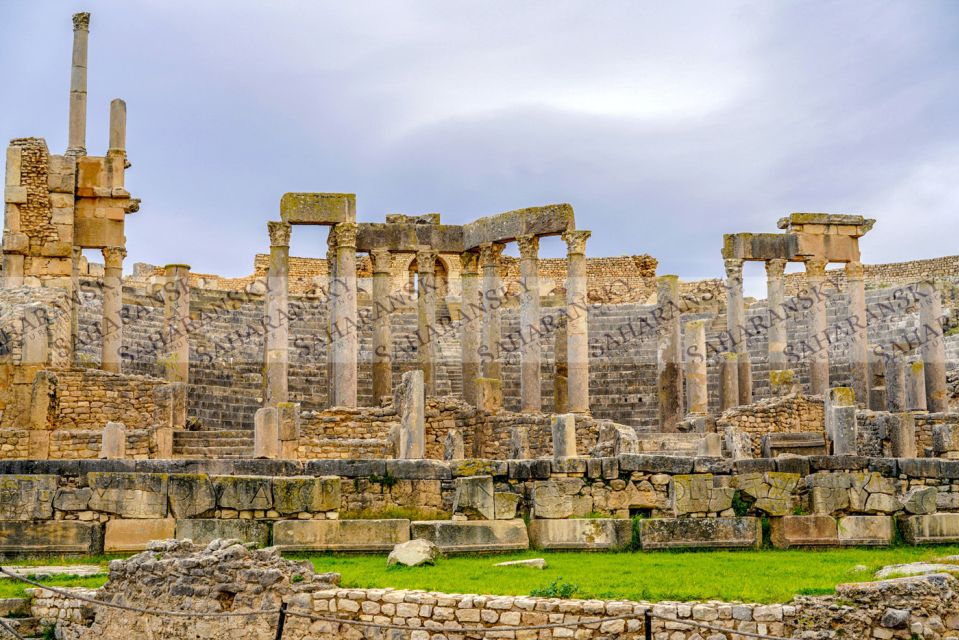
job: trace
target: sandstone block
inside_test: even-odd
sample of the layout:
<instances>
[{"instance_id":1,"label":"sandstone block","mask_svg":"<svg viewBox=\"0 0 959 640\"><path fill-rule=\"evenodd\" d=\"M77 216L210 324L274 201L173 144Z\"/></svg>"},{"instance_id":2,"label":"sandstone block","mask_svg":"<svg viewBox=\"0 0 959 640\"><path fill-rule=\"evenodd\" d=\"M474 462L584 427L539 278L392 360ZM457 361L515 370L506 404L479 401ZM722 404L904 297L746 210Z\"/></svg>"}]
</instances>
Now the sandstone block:
<instances>
[{"instance_id":1,"label":"sandstone block","mask_svg":"<svg viewBox=\"0 0 959 640\"><path fill-rule=\"evenodd\" d=\"M273 509L282 514L305 512L313 513L320 512L338 511L340 507L340 478L333 476L315 478L311 477L274 477L272 482L273 492Z\"/></svg>"},{"instance_id":2,"label":"sandstone block","mask_svg":"<svg viewBox=\"0 0 959 640\"><path fill-rule=\"evenodd\" d=\"M855 515L840 518L838 524L838 532L840 544L844 546L859 546L863 545L878 546L883 546L891 544L894 538L894 522L891 516L865 516Z\"/></svg>"},{"instance_id":3,"label":"sandstone block","mask_svg":"<svg viewBox=\"0 0 959 640\"><path fill-rule=\"evenodd\" d=\"M122 472L118 473L106 472L89 472L88 477L88 485L92 491L89 506L91 510L118 515L124 518L164 518L167 514L167 475L161 474Z\"/></svg>"},{"instance_id":4,"label":"sandstone block","mask_svg":"<svg viewBox=\"0 0 959 640\"><path fill-rule=\"evenodd\" d=\"M771 541L776 548L784 548L808 546L839 546L839 535L836 520L828 515L802 515L800 516L785 516L771 519Z\"/></svg>"},{"instance_id":5,"label":"sandstone block","mask_svg":"<svg viewBox=\"0 0 959 640\"><path fill-rule=\"evenodd\" d=\"M168 492L171 514L178 519L190 518L200 516L216 507L216 499L212 482L207 474L170 474L168 481Z\"/></svg>"},{"instance_id":6,"label":"sandstone block","mask_svg":"<svg viewBox=\"0 0 959 640\"><path fill-rule=\"evenodd\" d=\"M722 517L718 518L663 518L640 520L640 543L643 549L687 548L703 547L708 548L759 548L762 540L761 526L758 518L750 517Z\"/></svg>"},{"instance_id":7,"label":"sandstone block","mask_svg":"<svg viewBox=\"0 0 959 640\"><path fill-rule=\"evenodd\" d=\"M672 477L670 485L670 497L675 515L681 515L689 513L717 513L731 508L732 500L735 490L731 487L717 486L713 474L683 474Z\"/></svg>"},{"instance_id":8,"label":"sandstone block","mask_svg":"<svg viewBox=\"0 0 959 640\"><path fill-rule=\"evenodd\" d=\"M519 494L510 492L494 492L494 507L496 520L507 520L515 518L517 514L517 510L518 506L521 501L521 497Z\"/></svg>"},{"instance_id":9,"label":"sandstone block","mask_svg":"<svg viewBox=\"0 0 959 640\"><path fill-rule=\"evenodd\" d=\"M534 517L542 519L560 519L570 517L573 512L573 496L563 491L559 483L551 480L535 483L532 493L532 509Z\"/></svg>"},{"instance_id":10,"label":"sandstone block","mask_svg":"<svg viewBox=\"0 0 959 640\"><path fill-rule=\"evenodd\" d=\"M530 543L534 548L545 549L580 549L589 550L612 549L624 549L630 545L632 537L632 522L628 519L610 519L591 518L583 519L548 520L534 519L529 524Z\"/></svg>"},{"instance_id":11,"label":"sandstone block","mask_svg":"<svg viewBox=\"0 0 959 640\"><path fill-rule=\"evenodd\" d=\"M90 554L99 552L102 542L99 524L84 522L59 520L59 521L26 522L20 521L0 521L0 554L71 553Z\"/></svg>"},{"instance_id":12,"label":"sandstone block","mask_svg":"<svg viewBox=\"0 0 959 640\"><path fill-rule=\"evenodd\" d=\"M480 520L495 520L494 485L492 476L486 475L463 477L454 479L455 489L453 508L454 513L464 513L469 519Z\"/></svg>"},{"instance_id":13,"label":"sandstone block","mask_svg":"<svg viewBox=\"0 0 959 640\"><path fill-rule=\"evenodd\" d=\"M371 552L392 550L395 545L410 540L410 521L403 519L383 519L381 520L281 520L274 524L274 545L289 550Z\"/></svg>"},{"instance_id":14,"label":"sandstone block","mask_svg":"<svg viewBox=\"0 0 959 640\"><path fill-rule=\"evenodd\" d=\"M251 542L262 548L269 544L269 526L263 521L232 519L228 520L220 519L181 519L176 521L176 539L189 539L200 545L204 545L216 539L235 539L245 542Z\"/></svg>"},{"instance_id":15,"label":"sandstone block","mask_svg":"<svg viewBox=\"0 0 959 640\"><path fill-rule=\"evenodd\" d=\"M575 457L577 454L575 424L575 416L572 414L564 414L553 417L551 425L553 449L553 458L560 458Z\"/></svg>"},{"instance_id":16,"label":"sandstone block","mask_svg":"<svg viewBox=\"0 0 959 640\"><path fill-rule=\"evenodd\" d=\"M171 539L175 537L175 519L170 518L162 519L114 519L106 522L104 541L104 552L137 552L145 550L149 541Z\"/></svg>"},{"instance_id":17,"label":"sandstone block","mask_svg":"<svg viewBox=\"0 0 959 640\"><path fill-rule=\"evenodd\" d=\"M444 554L493 552L502 551L524 550L529 548L529 540L525 523L521 519L491 521L420 521L411 523L411 537L431 540Z\"/></svg>"},{"instance_id":18,"label":"sandstone block","mask_svg":"<svg viewBox=\"0 0 959 640\"><path fill-rule=\"evenodd\" d=\"M959 513L937 513L933 514L908 516L899 520L900 530L905 540L911 544L934 544L959 542Z\"/></svg>"},{"instance_id":19,"label":"sandstone block","mask_svg":"<svg viewBox=\"0 0 959 640\"><path fill-rule=\"evenodd\" d=\"M88 509L89 501L92 495L92 490L88 487L80 488L68 488L58 489L54 497L53 505L56 510L63 511L85 511Z\"/></svg>"}]
</instances>

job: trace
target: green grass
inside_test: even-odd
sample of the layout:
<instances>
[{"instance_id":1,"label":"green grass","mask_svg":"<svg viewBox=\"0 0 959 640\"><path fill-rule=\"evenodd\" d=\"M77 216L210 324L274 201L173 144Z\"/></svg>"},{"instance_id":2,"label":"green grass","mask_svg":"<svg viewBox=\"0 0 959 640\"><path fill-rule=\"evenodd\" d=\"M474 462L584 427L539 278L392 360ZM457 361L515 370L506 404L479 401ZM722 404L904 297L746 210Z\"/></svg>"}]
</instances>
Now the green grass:
<instances>
[{"instance_id":1,"label":"green grass","mask_svg":"<svg viewBox=\"0 0 959 640\"><path fill-rule=\"evenodd\" d=\"M64 566L76 564L96 564L102 567L105 574L110 560L125 557L125 555L99 555L95 556L44 556L21 558L13 560L0 560L0 566ZM56 574L38 581L45 585L63 587L77 587L96 588L103 585L107 579L106 575L82 577ZM0 579L0 598L24 597L26 589L33 586L8 578Z\"/></svg>"}]
</instances>

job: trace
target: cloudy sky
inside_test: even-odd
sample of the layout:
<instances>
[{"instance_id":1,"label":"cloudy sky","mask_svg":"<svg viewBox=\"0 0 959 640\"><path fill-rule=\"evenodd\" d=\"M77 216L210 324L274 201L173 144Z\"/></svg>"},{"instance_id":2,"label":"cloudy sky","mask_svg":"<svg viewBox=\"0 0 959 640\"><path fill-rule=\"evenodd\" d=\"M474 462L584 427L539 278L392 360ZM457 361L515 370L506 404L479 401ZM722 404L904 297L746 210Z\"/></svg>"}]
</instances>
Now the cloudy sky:
<instances>
[{"instance_id":1,"label":"cloudy sky","mask_svg":"<svg viewBox=\"0 0 959 640\"><path fill-rule=\"evenodd\" d=\"M804 2L473 1L295 2L142 2L1 0L0 51L4 79L0 137L44 136L55 153L65 150L72 12L91 10L88 150L99 155L106 148L109 99L122 96L128 104L129 189L144 201L140 213L128 219L128 262L189 262L195 271L239 276L250 272L253 254L267 249L266 220L278 218L279 197L286 191L356 192L360 220L380 220L383 214L439 212L450 223L535 204L570 202L580 227L594 230L588 249L593 256L649 253L660 259L660 272L691 278L721 275L721 233L774 230L777 218L791 211L862 213L879 221L862 243L866 263L955 254L959 195L959 3L926 1ZM318 229L296 229L293 254L325 256L325 234ZM543 243L543 254L560 255L559 240Z\"/></svg>"}]
</instances>

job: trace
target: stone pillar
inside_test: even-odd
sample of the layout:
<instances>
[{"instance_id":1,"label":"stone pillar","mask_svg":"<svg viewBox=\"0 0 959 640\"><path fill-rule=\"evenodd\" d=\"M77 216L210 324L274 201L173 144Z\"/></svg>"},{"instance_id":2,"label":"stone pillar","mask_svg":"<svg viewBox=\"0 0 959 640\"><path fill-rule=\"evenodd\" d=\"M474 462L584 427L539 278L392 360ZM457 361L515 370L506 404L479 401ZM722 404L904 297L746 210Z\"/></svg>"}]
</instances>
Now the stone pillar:
<instances>
[{"instance_id":1,"label":"stone pillar","mask_svg":"<svg viewBox=\"0 0 959 640\"><path fill-rule=\"evenodd\" d=\"M587 292L587 263L585 253L586 241L592 233L586 230L568 230L563 235L568 251L567 302L567 356L568 378L568 412L585 414L590 412L589 383L588 305Z\"/></svg>"},{"instance_id":2,"label":"stone pillar","mask_svg":"<svg viewBox=\"0 0 959 640\"><path fill-rule=\"evenodd\" d=\"M825 408L825 429L827 437L831 440L833 455L857 455L857 437L856 404L853 389L846 387L840 387L829 390L826 395Z\"/></svg>"},{"instance_id":3,"label":"stone pillar","mask_svg":"<svg viewBox=\"0 0 959 640\"><path fill-rule=\"evenodd\" d=\"M333 349L334 406L357 407L357 370L358 352L357 314L356 249L357 224L351 222L335 224L336 252L336 288L330 293L335 299L334 310Z\"/></svg>"},{"instance_id":4,"label":"stone pillar","mask_svg":"<svg viewBox=\"0 0 959 640\"><path fill-rule=\"evenodd\" d=\"M300 403L286 402L277 403L277 426L278 452L281 459L294 460L298 458L298 453L300 434L300 419L301 407Z\"/></svg>"},{"instance_id":5,"label":"stone pillar","mask_svg":"<svg viewBox=\"0 0 959 640\"><path fill-rule=\"evenodd\" d=\"M335 227L330 226L327 240L327 261L328 273L327 296L327 322L329 339L326 346L327 350L327 389L329 407L334 405L335 389L334 342L338 339L335 331L336 307L338 292L336 292L338 285L336 277L336 236Z\"/></svg>"},{"instance_id":6,"label":"stone pillar","mask_svg":"<svg viewBox=\"0 0 959 640\"><path fill-rule=\"evenodd\" d=\"M901 354L897 352L896 347L891 345L892 353L886 358L885 373L886 397L886 407L889 412L896 413L907 411L906 392L906 364Z\"/></svg>"},{"instance_id":7,"label":"stone pillar","mask_svg":"<svg viewBox=\"0 0 959 640\"><path fill-rule=\"evenodd\" d=\"M87 68L90 13L75 13L73 17L74 33L72 59L67 153L73 155L86 155L85 142L87 106Z\"/></svg>"},{"instance_id":8,"label":"stone pillar","mask_svg":"<svg viewBox=\"0 0 959 640\"><path fill-rule=\"evenodd\" d=\"M436 395L435 360L435 346L432 339L432 335L436 329L436 305L437 289L435 274L437 252L428 247L420 247L416 254L417 266L417 276L418 354L418 366L423 372L426 395L431 396Z\"/></svg>"},{"instance_id":9,"label":"stone pillar","mask_svg":"<svg viewBox=\"0 0 959 640\"><path fill-rule=\"evenodd\" d=\"M122 305L122 266L126 251L121 247L109 247L102 250L105 263L103 283L102 320L101 333L102 345L101 370L117 373L121 371L121 357L123 334Z\"/></svg>"},{"instance_id":10,"label":"stone pillar","mask_svg":"<svg viewBox=\"0 0 959 640\"><path fill-rule=\"evenodd\" d=\"M189 350L190 302L189 265L172 264L165 267L164 303L164 313L165 331L168 341L168 347L166 367L166 378L171 381L189 383Z\"/></svg>"},{"instance_id":11,"label":"stone pillar","mask_svg":"<svg viewBox=\"0 0 959 640\"><path fill-rule=\"evenodd\" d=\"M721 384L720 395L720 410L724 411L739 405L738 373L739 369L738 364L738 355L734 352L725 352L721 354L720 373Z\"/></svg>"},{"instance_id":12,"label":"stone pillar","mask_svg":"<svg viewBox=\"0 0 959 640\"><path fill-rule=\"evenodd\" d=\"M551 427L553 447L553 458L560 458L576 457L577 453L577 449L575 423L575 414L563 414L553 416Z\"/></svg>"},{"instance_id":13,"label":"stone pillar","mask_svg":"<svg viewBox=\"0 0 959 640\"><path fill-rule=\"evenodd\" d=\"M850 262L845 264L845 271L849 301L848 314L850 333L847 344L852 386L858 402L862 403L865 408L869 409L870 384L869 361L865 288L863 268L861 262Z\"/></svg>"},{"instance_id":14,"label":"stone pillar","mask_svg":"<svg viewBox=\"0 0 959 640\"><path fill-rule=\"evenodd\" d=\"M906 387L906 408L910 411L918 411L923 412L928 410L928 400L926 396L925 373L924 363L921 360L912 362L907 364L905 369Z\"/></svg>"},{"instance_id":15,"label":"stone pillar","mask_svg":"<svg viewBox=\"0 0 959 640\"><path fill-rule=\"evenodd\" d=\"M520 254L520 283L521 287L520 300L521 388L521 411L527 413L538 413L542 411L541 385L541 368L542 350L539 336L541 316L538 265L539 238L532 235L517 237Z\"/></svg>"},{"instance_id":16,"label":"stone pillar","mask_svg":"<svg viewBox=\"0 0 959 640\"><path fill-rule=\"evenodd\" d=\"M400 384L394 391L394 405L400 420L399 457L403 459L421 459L425 457L425 396L423 372L419 370L414 370L403 373Z\"/></svg>"},{"instance_id":17,"label":"stone pillar","mask_svg":"<svg viewBox=\"0 0 959 640\"><path fill-rule=\"evenodd\" d=\"M461 460L465 458L465 448L463 435L460 430L455 428L448 431L444 444L444 460Z\"/></svg>"},{"instance_id":18,"label":"stone pillar","mask_svg":"<svg viewBox=\"0 0 959 640\"><path fill-rule=\"evenodd\" d=\"M685 323L684 350L685 366L685 377L687 397L687 415L694 416L700 416L708 414L708 395L707 372L705 320L699 320Z\"/></svg>"},{"instance_id":19,"label":"stone pillar","mask_svg":"<svg viewBox=\"0 0 959 640\"><path fill-rule=\"evenodd\" d=\"M267 223L270 237L270 261L267 274L267 287L265 299L266 325L264 375L264 406L274 406L280 402L288 402L289 336L288 283L289 269L289 246L292 227L289 223L272 221Z\"/></svg>"},{"instance_id":20,"label":"stone pillar","mask_svg":"<svg viewBox=\"0 0 959 640\"><path fill-rule=\"evenodd\" d=\"M83 248L74 246L72 250L71 273L71 294L70 311L71 315L70 356L70 361L74 362L79 336L79 310L82 304L82 292L80 282L80 272L82 260L82 254Z\"/></svg>"},{"instance_id":21,"label":"stone pillar","mask_svg":"<svg viewBox=\"0 0 959 640\"><path fill-rule=\"evenodd\" d=\"M381 247L370 252L373 271L372 293L373 297L373 349L372 382L374 404L378 403L381 398L392 394L392 339L390 305L392 256L389 250Z\"/></svg>"},{"instance_id":22,"label":"stone pillar","mask_svg":"<svg viewBox=\"0 0 959 640\"><path fill-rule=\"evenodd\" d=\"M511 428L510 437L510 450L509 459L527 459L531 458L528 430L526 426L515 426Z\"/></svg>"},{"instance_id":23,"label":"stone pillar","mask_svg":"<svg viewBox=\"0 0 959 640\"><path fill-rule=\"evenodd\" d=\"M568 413L568 349L567 320L565 314L559 313L556 317L556 327L554 339L554 398L553 413Z\"/></svg>"},{"instance_id":24,"label":"stone pillar","mask_svg":"<svg viewBox=\"0 0 959 640\"><path fill-rule=\"evenodd\" d=\"M920 350L925 372L925 392L928 411L936 413L949 411L946 375L945 343L943 335L941 295L932 281L924 281L918 284L920 327L919 331L922 342Z\"/></svg>"},{"instance_id":25,"label":"stone pillar","mask_svg":"<svg viewBox=\"0 0 959 640\"><path fill-rule=\"evenodd\" d=\"M892 457L899 458L913 458L918 457L917 448L915 418L913 413L903 412L895 415L896 419L892 424L890 434Z\"/></svg>"},{"instance_id":26,"label":"stone pillar","mask_svg":"<svg viewBox=\"0 0 959 640\"><path fill-rule=\"evenodd\" d=\"M479 403L487 410L496 410L502 406L501 354L499 352L499 342L501 338L500 308L505 302L499 275L499 259L505 246L498 243L485 243L480 246L480 263L483 273L483 299L484 309L481 352L482 377Z\"/></svg>"},{"instance_id":27,"label":"stone pillar","mask_svg":"<svg viewBox=\"0 0 959 640\"><path fill-rule=\"evenodd\" d=\"M788 369L785 351L788 342L787 323L786 314L784 310L785 294L785 287L784 272L787 260L776 258L765 261L767 284L768 346L769 371L780 371Z\"/></svg>"},{"instance_id":28,"label":"stone pillar","mask_svg":"<svg viewBox=\"0 0 959 640\"><path fill-rule=\"evenodd\" d=\"M743 288L743 259L725 259L724 263L727 276L726 284L727 298L727 329L730 339L733 343L732 350L737 354L738 378L738 404L744 405L752 403L752 387L751 364L746 343L745 326L745 312Z\"/></svg>"},{"instance_id":29,"label":"stone pillar","mask_svg":"<svg viewBox=\"0 0 959 640\"><path fill-rule=\"evenodd\" d=\"M659 318L657 329L657 375L659 424L661 432L675 432L677 425L683 418L683 405L682 344L680 320L678 276L665 275L657 278L657 314Z\"/></svg>"},{"instance_id":30,"label":"stone pillar","mask_svg":"<svg viewBox=\"0 0 959 640\"><path fill-rule=\"evenodd\" d=\"M279 427L278 410L276 406L268 406L257 410L254 416L254 458L260 458L275 459L279 457Z\"/></svg>"},{"instance_id":31,"label":"stone pillar","mask_svg":"<svg viewBox=\"0 0 959 640\"><path fill-rule=\"evenodd\" d=\"M827 327L826 297L824 290L826 260L812 259L805 262L807 285L814 303L809 310L808 335L808 340L811 346L815 342L824 341L809 357L810 393L814 395L826 395L829 390L829 360L828 345L824 343Z\"/></svg>"},{"instance_id":32,"label":"stone pillar","mask_svg":"<svg viewBox=\"0 0 959 640\"><path fill-rule=\"evenodd\" d=\"M127 158L125 149L126 133L126 103L120 99L113 99L110 104L109 147L106 154L107 164L107 174L109 183L115 188L125 188L125 173Z\"/></svg>"},{"instance_id":33,"label":"stone pillar","mask_svg":"<svg viewBox=\"0 0 959 640\"><path fill-rule=\"evenodd\" d=\"M468 251L461 254L461 283L462 288L461 307L461 354L463 397L466 402L473 406L478 406L477 389L477 379L481 377L479 356L482 334L483 316L478 271L479 254L474 251Z\"/></svg>"},{"instance_id":34,"label":"stone pillar","mask_svg":"<svg viewBox=\"0 0 959 640\"><path fill-rule=\"evenodd\" d=\"M126 431L125 427L122 423L114 422L107 422L102 434L99 458L104 459L123 459L126 455Z\"/></svg>"}]
</instances>

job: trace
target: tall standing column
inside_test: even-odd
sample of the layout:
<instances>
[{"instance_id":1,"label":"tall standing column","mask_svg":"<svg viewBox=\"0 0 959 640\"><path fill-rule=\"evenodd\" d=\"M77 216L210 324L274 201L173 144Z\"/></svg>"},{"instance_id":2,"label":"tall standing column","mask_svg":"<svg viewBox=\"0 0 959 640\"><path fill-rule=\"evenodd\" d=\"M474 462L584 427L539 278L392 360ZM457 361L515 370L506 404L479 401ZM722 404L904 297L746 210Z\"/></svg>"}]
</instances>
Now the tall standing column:
<instances>
[{"instance_id":1,"label":"tall standing column","mask_svg":"<svg viewBox=\"0 0 959 640\"><path fill-rule=\"evenodd\" d=\"M499 260L505 246L498 243L485 243L480 246L479 258L483 274L483 288L482 295L484 308L482 338L482 349L484 353L482 372L484 378L501 382L501 364L499 350L499 344L501 337L500 314L500 308L504 303L504 293L501 289L499 270Z\"/></svg>"},{"instance_id":2,"label":"tall standing column","mask_svg":"<svg viewBox=\"0 0 959 640\"><path fill-rule=\"evenodd\" d=\"M927 409L935 413L948 411L948 401L945 360L945 346L943 334L941 293L937 289L932 281L923 281L918 285L920 320L921 356L924 363Z\"/></svg>"},{"instance_id":3,"label":"tall standing column","mask_svg":"<svg viewBox=\"0 0 959 640\"><path fill-rule=\"evenodd\" d=\"M680 311L678 306L679 290L678 275L665 275L657 278L657 312L660 319L657 329L657 374L659 421L661 432L676 432L678 423L683 419L683 386Z\"/></svg>"},{"instance_id":4,"label":"tall standing column","mask_svg":"<svg viewBox=\"0 0 959 640\"><path fill-rule=\"evenodd\" d=\"M849 303L849 326L850 332L847 343L852 386L856 401L868 409L870 401L870 379L866 306L864 272L862 264L858 262L850 262L845 264L845 271Z\"/></svg>"},{"instance_id":5,"label":"tall standing column","mask_svg":"<svg viewBox=\"0 0 959 640\"><path fill-rule=\"evenodd\" d=\"M809 311L808 336L807 340L813 350L809 360L810 386L810 392L814 395L823 395L829 392L829 360L828 345L826 341L827 321L826 299L824 289L826 260L818 259L812 259L805 262L807 284L813 303Z\"/></svg>"},{"instance_id":6,"label":"tall standing column","mask_svg":"<svg viewBox=\"0 0 959 640\"><path fill-rule=\"evenodd\" d=\"M436 395L435 346L432 339L432 334L435 330L436 316L436 290L435 265L438 253L427 247L420 247L417 253L417 276L418 348L418 355L419 367L423 372L424 383L427 397Z\"/></svg>"},{"instance_id":7,"label":"tall standing column","mask_svg":"<svg viewBox=\"0 0 959 640\"><path fill-rule=\"evenodd\" d=\"M568 413L568 350L567 319L563 313L558 313L555 317L556 328L554 339L554 400L553 413Z\"/></svg>"},{"instance_id":8,"label":"tall standing column","mask_svg":"<svg viewBox=\"0 0 959 640\"><path fill-rule=\"evenodd\" d=\"M479 254L474 251L468 251L461 254L461 278L462 292L461 315L461 350L463 398L469 404L477 407L477 380L480 376L479 357L482 329L482 320L480 290L478 271Z\"/></svg>"},{"instance_id":9,"label":"tall standing column","mask_svg":"<svg viewBox=\"0 0 959 640\"><path fill-rule=\"evenodd\" d=\"M526 235L517 238L520 255L520 282L521 286L520 301L521 389L521 412L538 413L542 410L541 383L541 368L542 350L540 338L540 323L541 317L538 265L539 238L532 235Z\"/></svg>"},{"instance_id":10,"label":"tall standing column","mask_svg":"<svg viewBox=\"0 0 959 640\"><path fill-rule=\"evenodd\" d=\"M370 252L373 271L372 293L373 297L373 349L372 382L374 403L384 396L392 395L392 341L390 305L392 256L389 250L378 247Z\"/></svg>"},{"instance_id":11,"label":"tall standing column","mask_svg":"<svg viewBox=\"0 0 959 640\"><path fill-rule=\"evenodd\" d=\"M730 339L733 343L732 349L737 355L738 399L740 405L750 404L752 400L752 386L751 365L746 342L745 327L745 312L743 288L743 259L725 259L724 263L727 276L726 284L727 298L727 329Z\"/></svg>"},{"instance_id":12,"label":"tall standing column","mask_svg":"<svg viewBox=\"0 0 959 640\"><path fill-rule=\"evenodd\" d=\"M788 369L785 352L788 340L787 325L784 308L785 296L785 288L784 271L787 260L778 258L766 260L765 265L767 277L768 349L769 371L782 371Z\"/></svg>"},{"instance_id":13,"label":"tall standing column","mask_svg":"<svg viewBox=\"0 0 959 640\"><path fill-rule=\"evenodd\" d=\"M288 381L289 310L288 306L289 246L292 227L289 223L272 221L267 223L270 240L270 260L267 276L267 287L265 300L266 324L266 338L264 368L264 406L276 406L279 402L289 402Z\"/></svg>"},{"instance_id":14,"label":"tall standing column","mask_svg":"<svg viewBox=\"0 0 959 640\"><path fill-rule=\"evenodd\" d=\"M337 277L336 231L335 226L330 226L327 241L327 256L328 280L326 296L327 308L327 323L329 340L326 345L327 371L327 389L329 406L335 406L335 378L336 368L334 364L334 344L338 338L336 334L336 304L339 293L337 289L338 284Z\"/></svg>"},{"instance_id":15,"label":"tall standing column","mask_svg":"<svg viewBox=\"0 0 959 640\"><path fill-rule=\"evenodd\" d=\"M698 320L685 323L684 348L685 366L685 376L687 395L687 407L688 415L706 415L708 411L708 395L705 321Z\"/></svg>"},{"instance_id":16,"label":"tall standing column","mask_svg":"<svg viewBox=\"0 0 959 640\"><path fill-rule=\"evenodd\" d=\"M590 413L589 393L589 370L587 272L585 245L591 234L589 230L569 230L563 234L568 250L567 303L567 357L568 379L568 412L573 413Z\"/></svg>"},{"instance_id":17,"label":"tall standing column","mask_svg":"<svg viewBox=\"0 0 959 640\"><path fill-rule=\"evenodd\" d=\"M121 354L123 334L122 327L122 264L127 252L121 247L109 247L102 250L105 264L103 283L102 322L101 332L102 344L101 369L108 372L121 373Z\"/></svg>"},{"instance_id":18,"label":"tall standing column","mask_svg":"<svg viewBox=\"0 0 959 640\"><path fill-rule=\"evenodd\" d=\"M165 267L164 303L164 313L165 331L168 341L166 376L169 381L187 383L189 380L189 340L190 318L190 290L189 279L190 265L172 264Z\"/></svg>"},{"instance_id":19,"label":"tall standing column","mask_svg":"<svg viewBox=\"0 0 959 640\"><path fill-rule=\"evenodd\" d=\"M357 224L352 222L335 224L336 252L336 289L330 293L335 298L333 355L334 371L334 406L357 407L357 368L358 354L356 256Z\"/></svg>"},{"instance_id":20,"label":"tall standing column","mask_svg":"<svg viewBox=\"0 0 959 640\"><path fill-rule=\"evenodd\" d=\"M85 142L87 106L87 68L90 13L75 13L73 17L74 33L72 59L67 153L73 155L86 155Z\"/></svg>"}]
</instances>

